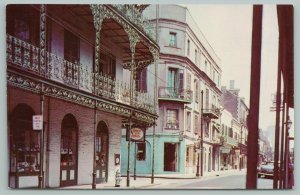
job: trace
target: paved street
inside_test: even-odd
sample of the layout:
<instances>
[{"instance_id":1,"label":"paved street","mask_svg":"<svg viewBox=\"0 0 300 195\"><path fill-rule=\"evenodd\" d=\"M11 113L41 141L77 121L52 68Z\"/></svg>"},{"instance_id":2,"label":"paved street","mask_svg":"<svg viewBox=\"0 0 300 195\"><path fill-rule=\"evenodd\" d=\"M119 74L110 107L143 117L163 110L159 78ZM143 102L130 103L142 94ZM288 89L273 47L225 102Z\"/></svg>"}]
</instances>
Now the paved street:
<instances>
[{"instance_id":1,"label":"paved street","mask_svg":"<svg viewBox=\"0 0 300 195\"><path fill-rule=\"evenodd\" d=\"M97 184L97 189L245 189L246 175L246 170L239 171L237 170L232 170L230 171L212 172L208 174L202 178L182 178L176 177L170 178L172 177L166 178L155 178L154 184L151 184L151 179L147 177L139 177L135 180L131 179L130 184L130 188L126 187L126 177L122 177L121 187L116 188L114 182L105 183L101 184ZM272 189L272 179L259 178L258 181L258 189ZM80 185L76 186L65 187L64 189L91 189L91 185Z\"/></svg>"},{"instance_id":2,"label":"paved street","mask_svg":"<svg viewBox=\"0 0 300 195\"><path fill-rule=\"evenodd\" d=\"M245 189L246 178L246 174L232 174L234 175L216 176L210 177L208 178L198 179L175 181L166 185L162 185L158 187L160 188L171 189L177 188L175 189ZM272 180L270 179L260 178L262 179L258 179L258 189L272 189Z\"/></svg>"}]
</instances>

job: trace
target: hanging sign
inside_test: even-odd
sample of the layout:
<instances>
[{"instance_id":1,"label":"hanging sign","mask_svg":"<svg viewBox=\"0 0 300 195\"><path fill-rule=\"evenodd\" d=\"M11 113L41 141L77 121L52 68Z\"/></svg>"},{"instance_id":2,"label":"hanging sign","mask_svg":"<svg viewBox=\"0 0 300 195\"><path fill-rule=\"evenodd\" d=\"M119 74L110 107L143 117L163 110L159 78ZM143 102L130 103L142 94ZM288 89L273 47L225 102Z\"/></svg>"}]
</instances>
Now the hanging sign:
<instances>
[{"instance_id":1,"label":"hanging sign","mask_svg":"<svg viewBox=\"0 0 300 195\"><path fill-rule=\"evenodd\" d=\"M137 127L133 127L130 132L131 141L136 142L144 142L145 140L145 129L143 128ZM129 138L129 134L127 129L126 135L126 139L128 142Z\"/></svg>"},{"instance_id":2,"label":"hanging sign","mask_svg":"<svg viewBox=\"0 0 300 195\"><path fill-rule=\"evenodd\" d=\"M43 128L43 116L41 115L33 115L32 118L33 126L33 130L42 130Z\"/></svg>"}]
</instances>

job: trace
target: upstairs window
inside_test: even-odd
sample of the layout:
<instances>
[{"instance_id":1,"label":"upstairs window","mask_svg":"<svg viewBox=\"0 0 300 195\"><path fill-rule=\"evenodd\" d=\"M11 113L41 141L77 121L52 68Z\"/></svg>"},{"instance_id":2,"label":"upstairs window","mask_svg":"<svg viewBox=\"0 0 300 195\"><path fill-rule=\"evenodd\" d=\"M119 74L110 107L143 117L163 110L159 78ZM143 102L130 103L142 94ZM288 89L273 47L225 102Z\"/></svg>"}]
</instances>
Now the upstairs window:
<instances>
[{"instance_id":1,"label":"upstairs window","mask_svg":"<svg viewBox=\"0 0 300 195\"><path fill-rule=\"evenodd\" d=\"M191 112L187 112L187 131L191 131Z\"/></svg>"},{"instance_id":2,"label":"upstairs window","mask_svg":"<svg viewBox=\"0 0 300 195\"><path fill-rule=\"evenodd\" d=\"M197 48L195 51L195 63L197 66L197 61L198 55Z\"/></svg>"},{"instance_id":3,"label":"upstairs window","mask_svg":"<svg viewBox=\"0 0 300 195\"><path fill-rule=\"evenodd\" d=\"M39 22L39 12L29 5L7 5L7 21L6 32L11 35L16 37L17 38L34 45L37 46L39 45L39 27L40 29Z\"/></svg>"},{"instance_id":4,"label":"upstairs window","mask_svg":"<svg viewBox=\"0 0 300 195\"><path fill-rule=\"evenodd\" d=\"M190 54L190 40L188 40L187 43L187 56L191 55Z\"/></svg>"},{"instance_id":5,"label":"upstairs window","mask_svg":"<svg viewBox=\"0 0 300 195\"><path fill-rule=\"evenodd\" d=\"M114 79L116 75L116 57L112 54L108 52L103 50L103 52L101 49L100 58L100 62L99 71L106 75L111 76L112 79Z\"/></svg>"},{"instance_id":6,"label":"upstairs window","mask_svg":"<svg viewBox=\"0 0 300 195\"><path fill-rule=\"evenodd\" d=\"M187 90L191 90L191 74L189 73L187 73Z\"/></svg>"},{"instance_id":7,"label":"upstairs window","mask_svg":"<svg viewBox=\"0 0 300 195\"><path fill-rule=\"evenodd\" d=\"M176 33L172 32L170 32L169 37L169 46L176 47L177 45L177 40Z\"/></svg>"},{"instance_id":8,"label":"upstairs window","mask_svg":"<svg viewBox=\"0 0 300 195\"><path fill-rule=\"evenodd\" d=\"M79 61L79 38L69 31L67 30L65 30L64 35L64 58L68 61L74 63L80 62Z\"/></svg>"},{"instance_id":9,"label":"upstairs window","mask_svg":"<svg viewBox=\"0 0 300 195\"><path fill-rule=\"evenodd\" d=\"M199 99L199 83L195 78L194 82L195 88L195 102L198 103Z\"/></svg>"},{"instance_id":10,"label":"upstairs window","mask_svg":"<svg viewBox=\"0 0 300 195\"><path fill-rule=\"evenodd\" d=\"M195 115L194 122L194 124L195 128L194 126L195 131L195 135L196 134L200 133L198 132L199 130L199 124L198 115Z\"/></svg>"},{"instance_id":11,"label":"upstairs window","mask_svg":"<svg viewBox=\"0 0 300 195\"><path fill-rule=\"evenodd\" d=\"M147 92L147 68L144 68L137 76L137 89L138 91Z\"/></svg>"},{"instance_id":12,"label":"upstairs window","mask_svg":"<svg viewBox=\"0 0 300 195\"><path fill-rule=\"evenodd\" d=\"M183 69L171 68L169 68L168 71L168 80L167 84L168 88L173 89L179 89L179 91L183 89Z\"/></svg>"},{"instance_id":13,"label":"upstairs window","mask_svg":"<svg viewBox=\"0 0 300 195\"><path fill-rule=\"evenodd\" d=\"M179 129L178 113L178 110L174 109L167 109L167 113L166 128L171 129Z\"/></svg>"}]
</instances>

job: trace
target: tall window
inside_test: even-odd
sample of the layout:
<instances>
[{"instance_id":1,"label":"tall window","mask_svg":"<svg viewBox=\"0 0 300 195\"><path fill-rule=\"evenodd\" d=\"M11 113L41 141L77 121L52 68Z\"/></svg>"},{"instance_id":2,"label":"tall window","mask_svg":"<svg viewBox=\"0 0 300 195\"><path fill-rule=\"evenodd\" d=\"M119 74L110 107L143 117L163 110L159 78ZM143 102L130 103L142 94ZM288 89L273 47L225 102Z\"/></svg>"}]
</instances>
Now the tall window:
<instances>
[{"instance_id":1,"label":"tall window","mask_svg":"<svg viewBox=\"0 0 300 195\"><path fill-rule=\"evenodd\" d=\"M184 80L183 73L183 69L171 68L169 68L168 71L168 83L167 81L168 88L173 89L177 89L175 90L179 89L179 93L183 88L183 78Z\"/></svg>"},{"instance_id":2,"label":"tall window","mask_svg":"<svg viewBox=\"0 0 300 195\"><path fill-rule=\"evenodd\" d=\"M116 58L113 54L106 52L108 51L102 51L101 49L100 58L100 62L99 71L106 75L108 75L112 77L113 78L115 78L116 74Z\"/></svg>"},{"instance_id":3,"label":"tall window","mask_svg":"<svg viewBox=\"0 0 300 195\"><path fill-rule=\"evenodd\" d=\"M205 134L205 138L206 136L208 139L209 135L209 122L208 121L204 121Z\"/></svg>"},{"instance_id":4,"label":"tall window","mask_svg":"<svg viewBox=\"0 0 300 195\"><path fill-rule=\"evenodd\" d=\"M10 4L12 5L7 5L7 33L17 38L30 43L36 46L40 45L39 44L39 12L32 7L27 5L14 5Z\"/></svg>"},{"instance_id":5,"label":"tall window","mask_svg":"<svg viewBox=\"0 0 300 195\"><path fill-rule=\"evenodd\" d=\"M169 37L169 46L176 47L177 46L177 42L176 33L174 32L170 32Z\"/></svg>"},{"instance_id":6,"label":"tall window","mask_svg":"<svg viewBox=\"0 0 300 195\"><path fill-rule=\"evenodd\" d=\"M191 112L188 111L187 114L187 131L191 131Z\"/></svg>"},{"instance_id":7,"label":"tall window","mask_svg":"<svg viewBox=\"0 0 300 195\"><path fill-rule=\"evenodd\" d=\"M231 128L229 128L229 131L228 136L232 138L233 138L233 129Z\"/></svg>"},{"instance_id":8,"label":"tall window","mask_svg":"<svg viewBox=\"0 0 300 195\"><path fill-rule=\"evenodd\" d=\"M174 109L167 109L167 115L166 128L171 129L179 129L178 113L178 110Z\"/></svg>"},{"instance_id":9,"label":"tall window","mask_svg":"<svg viewBox=\"0 0 300 195\"><path fill-rule=\"evenodd\" d=\"M197 79L194 80L195 90L195 102L197 102L198 104L199 98L199 81L198 83Z\"/></svg>"},{"instance_id":10,"label":"tall window","mask_svg":"<svg viewBox=\"0 0 300 195\"><path fill-rule=\"evenodd\" d=\"M147 92L147 68L145 68L139 73L137 83L138 81L137 86L139 91Z\"/></svg>"},{"instance_id":11,"label":"tall window","mask_svg":"<svg viewBox=\"0 0 300 195\"><path fill-rule=\"evenodd\" d=\"M205 59L205 72L207 75L207 61Z\"/></svg>"},{"instance_id":12,"label":"tall window","mask_svg":"<svg viewBox=\"0 0 300 195\"><path fill-rule=\"evenodd\" d=\"M195 51L195 63L197 66L197 61L198 55L197 48Z\"/></svg>"},{"instance_id":13,"label":"tall window","mask_svg":"<svg viewBox=\"0 0 300 195\"><path fill-rule=\"evenodd\" d=\"M136 157L138 161L145 161L146 159L146 143L142 142L140 143L136 143L137 150Z\"/></svg>"},{"instance_id":14,"label":"tall window","mask_svg":"<svg viewBox=\"0 0 300 195\"><path fill-rule=\"evenodd\" d=\"M189 57L190 53L190 40L188 40L187 43L187 54Z\"/></svg>"},{"instance_id":15,"label":"tall window","mask_svg":"<svg viewBox=\"0 0 300 195\"><path fill-rule=\"evenodd\" d=\"M206 105L206 107L204 108L209 109L209 102L210 104L209 99L209 89L206 89L206 94L205 92L206 97L205 101Z\"/></svg>"},{"instance_id":16,"label":"tall window","mask_svg":"<svg viewBox=\"0 0 300 195\"><path fill-rule=\"evenodd\" d=\"M191 90L191 74L189 73L187 73L187 90Z\"/></svg>"},{"instance_id":17,"label":"tall window","mask_svg":"<svg viewBox=\"0 0 300 195\"><path fill-rule=\"evenodd\" d=\"M195 135L197 133L198 135L199 128L199 124L198 115L195 115L194 122L194 124L195 128L194 126L195 131Z\"/></svg>"},{"instance_id":18,"label":"tall window","mask_svg":"<svg viewBox=\"0 0 300 195\"><path fill-rule=\"evenodd\" d=\"M68 61L73 63L78 62L79 62L79 48L80 50L79 42L79 38L69 31L65 30L64 37L64 58Z\"/></svg>"}]
</instances>

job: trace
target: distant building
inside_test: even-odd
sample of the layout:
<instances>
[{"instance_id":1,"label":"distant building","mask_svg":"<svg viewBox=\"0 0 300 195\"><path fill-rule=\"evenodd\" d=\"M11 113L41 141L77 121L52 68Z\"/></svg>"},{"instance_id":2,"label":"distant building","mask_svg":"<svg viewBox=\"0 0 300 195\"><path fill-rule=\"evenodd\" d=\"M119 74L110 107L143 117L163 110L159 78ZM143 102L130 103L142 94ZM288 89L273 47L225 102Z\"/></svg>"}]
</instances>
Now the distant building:
<instances>
[{"instance_id":1,"label":"distant building","mask_svg":"<svg viewBox=\"0 0 300 195\"><path fill-rule=\"evenodd\" d=\"M230 88L228 89L224 86L222 86L221 91L222 89L221 103L225 110L226 110L231 114L232 118L232 124L230 128L232 128L233 136L232 136L236 141L237 139L237 144L234 148L234 150L231 154L235 154L232 165L233 165L233 168L246 168L247 158L247 142L248 132L247 119L249 111L249 109L246 104L244 98L239 96L239 92L240 90L235 88L234 85L234 81L230 79Z\"/></svg>"}]
</instances>

